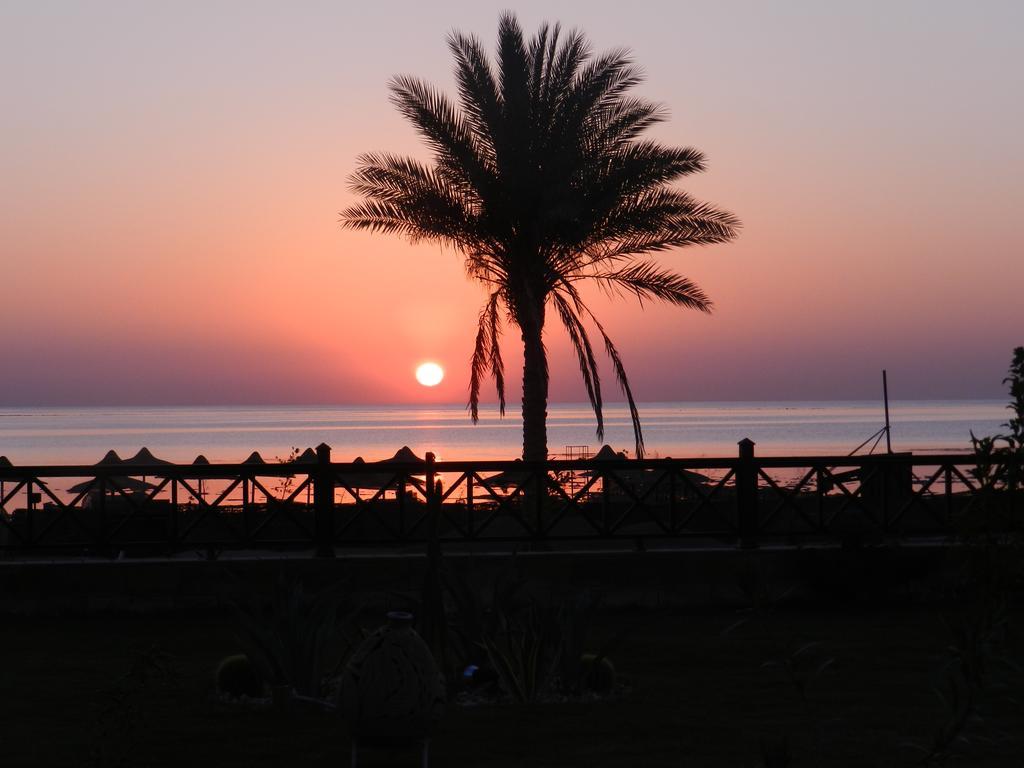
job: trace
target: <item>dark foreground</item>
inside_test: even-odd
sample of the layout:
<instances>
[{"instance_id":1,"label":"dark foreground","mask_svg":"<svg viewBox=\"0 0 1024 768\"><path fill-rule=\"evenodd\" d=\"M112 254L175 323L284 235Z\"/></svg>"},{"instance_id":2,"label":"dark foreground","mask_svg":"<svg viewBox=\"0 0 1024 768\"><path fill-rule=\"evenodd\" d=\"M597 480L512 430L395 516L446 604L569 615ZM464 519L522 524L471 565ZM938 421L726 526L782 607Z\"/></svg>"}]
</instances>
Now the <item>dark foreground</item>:
<instances>
[{"instance_id":1,"label":"dark foreground","mask_svg":"<svg viewBox=\"0 0 1024 768\"><path fill-rule=\"evenodd\" d=\"M940 606L870 608L851 604L841 609L767 607L746 624L725 633L742 615L731 609L696 613L639 611L605 612L595 630L599 641L631 623L636 629L612 657L631 690L625 698L592 703L450 707L432 747L432 766L754 766L763 764L762 739L788 739L792 761L768 764L800 766L912 766L923 757L909 742L928 748L954 712L934 692L945 687L951 637ZM6 617L0 641L0 745L3 766L61 766L121 764L129 766L347 766L349 743L343 724L328 715L247 710L219 702L211 694L212 671L219 659L238 650L228 617L212 610L204 613L80 618ZM957 731L961 765L1018 767L1024 763L1024 677L988 657L986 692L976 709L982 718ZM114 703L111 697L138 652L156 648L170 655L173 676L151 678ZM360 765L418 765L415 754L366 753ZM1020 636L1007 647L1014 658L1022 658ZM793 652L809 641L820 644L799 655ZM1024 617L1018 607L1010 613L1014 624ZM376 622L376 613L362 619L367 626Z\"/></svg>"}]
</instances>

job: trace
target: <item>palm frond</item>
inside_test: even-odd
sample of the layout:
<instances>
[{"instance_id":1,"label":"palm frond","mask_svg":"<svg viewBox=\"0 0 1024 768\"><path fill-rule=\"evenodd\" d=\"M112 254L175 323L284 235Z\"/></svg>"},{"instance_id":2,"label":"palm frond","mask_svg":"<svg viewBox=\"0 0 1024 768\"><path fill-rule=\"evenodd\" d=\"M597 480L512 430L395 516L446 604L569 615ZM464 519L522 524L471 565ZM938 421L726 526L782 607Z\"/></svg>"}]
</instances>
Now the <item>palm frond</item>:
<instances>
[{"instance_id":1,"label":"palm frond","mask_svg":"<svg viewBox=\"0 0 1024 768\"><path fill-rule=\"evenodd\" d=\"M465 119L478 142L478 150L487 157L488 163L495 163L495 148L502 129L502 117L498 86L482 45L478 39L455 32L449 36L449 48L456 60L456 79L460 95L460 102Z\"/></svg>"},{"instance_id":2,"label":"palm frond","mask_svg":"<svg viewBox=\"0 0 1024 768\"><path fill-rule=\"evenodd\" d=\"M579 70L563 96L559 120L553 131L565 137L575 137L594 111L614 102L617 96L640 83L642 79L639 71L633 64L627 51L623 49L616 49L596 58Z\"/></svg>"},{"instance_id":3,"label":"palm frond","mask_svg":"<svg viewBox=\"0 0 1024 768\"><path fill-rule=\"evenodd\" d=\"M529 80L530 102L536 116L541 100L541 96L546 74L546 65L550 50L557 45L557 39L560 33L560 29L557 25L552 29L547 23L543 23L528 45L528 60L530 64L530 76Z\"/></svg>"},{"instance_id":4,"label":"palm frond","mask_svg":"<svg viewBox=\"0 0 1024 768\"><path fill-rule=\"evenodd\" d=\"M607 148L621 147L638 136L645 130L667 119L668 110L662 105L634 98L623 98L610 105L605 109L593 112L588 130L592 137L593 147L592 151L599 152Z\"/></svg>"},{"instance_id":5,"label":"palm frond","mask_svg":"<svg viewBox=\"0 0 1024 768\"><path fill-rule=\"evenodd\" d=\"M599 330L605 345L606 352L612 362L619 385L626 397L634 433L636 454L636 458L642 458L644 454L644 444L638 409L636 405L621 356L603 326L583 300L579 293L571 283L566 281L560 284L559 288L568 295L572 302L577 314L586 314Z\"/></svg>"},{"instance_id":6,"label":"palm frond","mask_svg":"<svg viewBox=\"0 0 1024 768\"><path fill-rule=\"evenodd\" d=\"M406 118L413 124L435 152L438 172L443 173L452 180L478 193L487 189L493 181L493 173L485 153L481 151L480 142L463 115L455 108L448 98L427 84L413 77L397 76L390 83L391 101Z\"/></svg>"},{"instance_id":7,"label":"palm frond","mask_svg":"<svg viewBox=\"0 0 1024 768\"><path fill-rule=\"evenodd\" d=\"M347 228L397 234L407 237L414 243L423 240L430 240L462 249L479 246L479 242L472 224L462 210L442 197L424 195L407 198L401 202L368 200L341 211L341 223Z\"/></svg>"},{"instance_id":8,"label":"palm frond","mask_svg":"<svg viewBox=\"0 0 1024 768\"><path fill-rule=\"evenodd\" d=\"M732 214L696 200L685 194L666 187L619 200L605 218L593 226L585 239L579 245L579 250L589 252L589 260L597 260L594 255L603 254L606 258L648 254L675 248L728 242L735 238L741 222Z\"/></svg>"},{"instance_id":9,"label":"palm frond","mask_svg":"<svg viewBox=\"0 0 1024 768\"><path fill-rule=\"evenodd\" d=\"M357 157L358 167L350 178L350 189L366 197L382 201L400 202L415 195L431 194L446 198L454 205L467 206L472 205L473 201L467 200L434 169L411 159L384 153L367 153Z\"/></svg>"},{"instance_id":10,"label":"palm frond","mask_svg":"<svg viewBox=\"0 0 1024 768\"><path fill-rule=\"evenodd\" d=\"M613 364L617 380L626 397L634 433L636 458L643 458L645 449L639 414L621 357L616 347L602 325L593 314L588 310L591 319L597 327L604 341L606 351Z\"/></svg>"},{"instance_id":11,"label":"palm frond","mask_svg":"<svg viewBox=\"0 0 1024 768\"><path fill-rule=\"evenodd\" d=\"M514 126L526 122L529 112L529 89L530 67L529 57L521 26L513 14L504 12L499 21L498 45L499 55L499 88L504 111L504 119Z\"/></svg>"},{"instance_id":12,"label":"palm frond","mask_svg":"<svg viewBox=\"0 0 1024 768\"><path fill-rule=\"evenodd\" d=\"M556 291L552 293L552 301L569 336L578 359L580 370L590 402L594 411L597 424L596 433L599 440L604 440L603 407L599 371L590 340L585 327L568 301Z\"/></svg>"},{"instance_id":13,"label":"palm frond","mask_svg":"<svg viewBox=\"0 0 1024 768\"><path fill-rule=\"evenodd\" d=\"M675 192L665 186L684 176L701 171L705 168L704 155L694 148L667 148L652 142L632 140L604 152L605 161L587 169L581 179L582 193L585 197L587 206L593 209L597 219L616 213L620 204L645 200L647 196L663 192Z\"/></svg>"},{"instance_id":14,"label":"palm frond","mask_svg":"<svg viewBox=\"0 0 1024 768\"><path fill-rule=\"evenodd\" d=\"M580 68L590 57L590 48L582 32L572 31L562 47L561 51L549 57L550 61L549 72L544 92L541 97L547 102L552 102L555 98L562 99L576 76Z\"/></svg>"},{"instance_id":15,"label":"palm frond","mask_svg":"<svg viewBox=\"0 0 1024 768\"><path fill-rule=\"evenodd\" d=\"M479 316L478 328L471 363L469 407L472 422L477 423L479 419L479 398L482 381L489 370L494 379L499 399L499 413L503 417L505 413L505 397L504 368L500 350L500 318L498 310L501 291L495 291L489 298Z\"/></svg>"},{"instance_id":16,"label":"palm frond","mask_svg":"<svg viewBox=\"0 0 1024 768\"><path fill-rule=\"evenodd\" d=\"M497 254L485 249L466 251L465 268L468 276L479 281L491 286L503 286L508 284L508 273L504 262Z\"/></svg>"},{"instance_id":17,"label":"palm frond","mask_svg":"<svg viewBox=\"0 0 1024 768\"><path fill-rule=\"evenodd\" d=\"M702 289L689 279L668 270L651 261L641 261L611 272L599 272L574 279L593 279L614 294L628 293L634 295L642 306L645 299L657 299L703 312L710 313L712 309L712 302Z\"/></svg>"}]
</instances>

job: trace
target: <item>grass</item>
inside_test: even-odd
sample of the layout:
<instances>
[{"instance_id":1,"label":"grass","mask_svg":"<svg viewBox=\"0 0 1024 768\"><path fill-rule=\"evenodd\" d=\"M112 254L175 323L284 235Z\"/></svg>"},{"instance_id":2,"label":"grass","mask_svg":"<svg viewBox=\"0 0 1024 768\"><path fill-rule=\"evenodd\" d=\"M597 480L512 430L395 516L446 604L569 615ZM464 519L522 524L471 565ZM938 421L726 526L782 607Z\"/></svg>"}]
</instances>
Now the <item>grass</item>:
<instances>
[{"instance_id":1,"label":"grass","mask_svg":"<svg viewBox=\"0 0 1024 768\"><path fill-rule=\"evenodd\" d=\"M762 626L753 621L723 635L737 617L733 612L666 615L647 622L613 655L617 670L632 682L628 699L582 704L449 708L432 748L433 766L756 766L761 737L789 737L796 766L911 766L920 758L900 744L912 740L927 743L946 715L931 687L938 683L948 637L937 610L919 606L907 608L777 611ZM136 729L118 743L129 744L126 766L347 766L349 745L343 724L335 717L250 711L221 704L209 696L213 670L220 658L238 651L228 615L206 614L61 618L6 617L0 643L0 760L3 766L83 766L99 740L97 715L105 693L131 666L134 653L154 646L171 655L177 676L167 686L155 682L133 700L133 712L142 712ZM1011 740L992 745L970 744L963 765L1020 767L1024 759L1022 707L997 701L984 726L1011 733ZM764 666L802 641L817 641L834 663L807 683L806 702L778 666ZM414 754L365 753L360 765L418 765ZM643 614L604 614L597 626L598 642ZM1024 678L1017 673L1003 678L1011 689L1024 690Z\"/></svg>"}]
</instances>

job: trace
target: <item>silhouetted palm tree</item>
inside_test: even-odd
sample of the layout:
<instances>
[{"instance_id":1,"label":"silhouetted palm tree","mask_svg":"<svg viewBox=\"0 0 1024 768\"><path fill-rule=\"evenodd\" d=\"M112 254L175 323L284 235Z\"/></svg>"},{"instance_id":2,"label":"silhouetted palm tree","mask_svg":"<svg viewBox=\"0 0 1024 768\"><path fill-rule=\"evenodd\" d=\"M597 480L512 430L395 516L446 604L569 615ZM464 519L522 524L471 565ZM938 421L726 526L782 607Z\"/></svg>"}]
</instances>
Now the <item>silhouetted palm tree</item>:
<instances>
[{"instance_id":1,"label":"silhouetted palm tree","mask_svg":"<svg viewBox=\"0 0 1024 768\"><path fill-rule=\"evenodd\" d=\"M363 154L350 182L366 200L342 212L346 227L393 233L453 246L465 255L467 273L486 285L490 294L481 311L471 366L469 409L476 422L481 382L489 372L495 380L502 415L505 407L504 369L499 347L503 313L519 328L524 346L523 395L523 457L529 461L547 458L546 415L549 376L543 334L547 309L554 309L575 348L582 377L597 419L597 437L603 438L602 393L598 367L586 324L596 327L630 407L638 457L643 453L642 432L633 396L618 350L580 295L579 283L590 280L610 293L660 300L707 312L712 305L699 286L650 260L650 254L676 247L727 242L736 235L738 219L668 186L675 179L704 169L704 156L694 148L670 148L639 138L642 131L667 117L663 107L626 95L642 78L625 50L593 56L583 35L576 31L563 38L558 27L544 26L527 42L516 18L509 13L500 18L496 69L492 67L478 39L453 32L448 43L456 62L459 106L421 80L401 75L390 82L392 101L425 138L435 158L432 165L385 153Z\"/></svg>"}]
</instances>

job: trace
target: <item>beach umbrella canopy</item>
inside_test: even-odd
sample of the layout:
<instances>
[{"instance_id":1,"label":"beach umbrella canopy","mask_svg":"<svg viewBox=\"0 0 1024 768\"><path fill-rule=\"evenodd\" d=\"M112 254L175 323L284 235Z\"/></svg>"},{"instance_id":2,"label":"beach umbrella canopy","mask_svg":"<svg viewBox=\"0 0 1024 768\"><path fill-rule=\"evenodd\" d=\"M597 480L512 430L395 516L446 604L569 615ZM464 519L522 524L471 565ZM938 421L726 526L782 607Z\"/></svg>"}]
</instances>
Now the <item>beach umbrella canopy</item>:
<instances>
[{"instance_id":1,"label":"beach umbrella canopy","mask_svg":"<svg viewBox=\"0 0 1024 768\"><path fill-rule=\"evenodd\" d=\"M402 446L392 457L374 463L377 464L394 464L398 463L415 464L425 464L425 459L418 456L407 446Z\"/></svg>"},{"instance_id":2,"label":"beach umbrella canopy","mask_svg":"<svg viewBox=\"0 0 1024 768\"><path fill-rule=\"evenodd\" d=\"M0 456L0 467L12 467L13 465L6 456ZM4 481L0 479L0 489L2 489ZM2 501L2 493L0 493L0 501Z\"/></svg>"},{"instance_id":3,"label":"beach umbrella canopy","mask_svg":"<svg viewBox=\"0 0 1024 768\"><path fill-rule=\"evenodd\" d=\"M350 488L376 490L387 486L394 475L390 473L378 473L365 471L361 468L369 466L361 456L357 456L351 463L360 468L354 471L340 471L337 478Z\"/></svg>"},{"instance_id":4,"label":"beach umbrella canopy","mask_svg":"<svg viewBox=\"0 0 1024 768\"><path fill-rule=\"evenodd\" d=\"M530 473L520 470L513 469L500 472L494 475L482 479L491 487L510 488L516 488L529 481ZM521 459L516 459L514 463L521 463Z\"/></svg>"},{"instance_id":5,"label":"beach umbrella canopy","mask_svg":"<svg viewBox=\"0 0 1024 768\"><path fill-rule=\"evenodd\" d=\"M124 461L115 450L112 449L107 451L105 455L94 465L96 466L118 466L123 465ZM78 484L68 489L68 492L77 493L85 490L92 481L90 480ZM127 478L117 478L124 481ZM122 487L126 487L126 484L122 483Z\"/></svg>"},{"instance_id":6,"label":"beach umbrella canopy","mask_svg":"<svg viewBox=\"0 0 1024 768\"><path fill-rule=\"evenodd\" d=\"M151 490L157 487L156 485L136 478L128 477L114 477L109 479L118 485L122 490L130 492L143 492ZM95 490L99 490L94 484L96 480L88 480L77 484L66 490L71 493L80 493L90 489ZM114 492L113 489L108 488L108 492Z\"/></svg>"},{"instance_id":7,"label":"beach umbrella canopy","mask_svg":"<svg viewBox=\"0 0 1024 768\"><path fill-rule=\"evenodd\" d=\"M617 452L605 443L589 461L596 464L600 464L615 461L622 461L627 458L624 452ZM632 481L642 475L642 470L618 470L614 470L616 475L624 479L628 478ZM600 475L608 470L598 467L582 471L587 476Z\"/></svg>"},{"instance_id":8,"label":"beach umbrella canopy","mask_svg":"<svg viewBox=\"0 0 1024 768\"><path fill-rule=\"evenodd\" d=\"M618 479L637 490L641 489L646 483L653 481L657 471L650 469L614 469L613 473ZM591 461L599 464L605 462L626 460L627 458L624 452L615 452L607 443L592 457ZM696 484L703 484L709 482L710 478L702 474L687 470L682 470L683 474L692 482ZM600 468L585 470L586 476L600 475L605 471Z\"/></svg>"},{"instance_id":9,"label":"beach umbrella canopy","mask_svg":"<svg viewBox=\"0 0 1024 768\"><path fill-rule=\"evenodd\" d=\"M229 472L218 475L213 475L204 473L192 475L185 474L180 476L186 479L197 479L201 480L220 479L233 479L238 475ZM192 461L191 466L198 467L207 467L211 466L211 462L203 455L199 455Z\"/></svg>"},{"instance_id":10,"label":"beach umbrella canopy","mask_svg":"<svg viewBox=\"0 0 1024 768\"><path fill-rule=\"evenodd\" d=\"M135 455L119 462L124 466L169 465L173 463L156 457L146 447L142 447Z\"/></svg>"},{"instance_id":11,"label":"beach umbrella canopy","mask_svg":"<svg viewBox=\"0 0 1024 768\"><path fill-rule=\"evenodd\" d=\"M123 463L123 459L113 450L108 450L108 451L101 460L96 463L97 466L115 465L119 465Z\"/></svg>"},{"instance_id":12,"label":"beach umbrella canopy","mask_svg":"<svg viewBox=\"0 0 1024 768\"><path fill-rule=\"evenodd\" d=\"M415 455L408 446L403 446L390 458L370 463L365 462L360 456L353 460L352 464L357 465L361 468L365 466L369 471L347 472L339 472L338 477L347 485L354 488L362 488L370 490L386 488L390 490L397 490L396 486L401 479L392 471L373 471L374 468L385 468L390 465L403 464L425 464L425 460ZM413 479L424 475L411 475Z\"/></svg>"},{"instance_id":13,"label":"beach umbrella canopy","mask_svg":"<svg viewBox=\"0 0 1024 768\"><path fill-rule=\"evenodd\" d=\"M201 496L206 494L204 483L211 480L233 480L237 477L237 473L226 472L219 474L212 474L202 473L190 474L186 473L179 476L181 479L198 480L198 491ZM198 455L190 465L194 467L207 467L211 466L211 462L203 455Z\"/></svg>"},{"instance_id":14,"label":"beach umbrella canopy","mask_svg":"<svg viewBox=\"0 0 1024 768\"><path fill-rule=\"evenodd\" d=\"M13 465L6 456L0 456L0 467L13 467ZM0 489L2 489L4 481L0 479Z\"/></svg>"},{"instance_id":15,"label":"beach umbrella canopy","mask_svg":"<svg viewBox=\"0 0 1024 768\"><path fill-rule=\"evenodd\" d=\"M602 461L623 460L627 458L624 452L616 452L609 444L604 444L595 455L590 460L598 462Z\"/></svg>"},{"instance_id":16,"label":"beach umbrella canopy","mask_svg":"<svg viewBox=\"0 0 1024 768\"><path fill-rule=\"evenodd\" d=\"M425 459L418 456L407 446L401 446L392 457L368 464L369 467L388 467L389 465L408 464L425 465ZM381 473L384 482L394 476L393 474L385 473ZM416 477L422 477L422 475L413 475Z\"/></svg>"},{"instance_id":17,"label":"beach umbrella canopy","mask_svg":"<svg viewBox=\"0 0 1024 768\"><path fill-rule=\"evenodd\" d=\"M194 479L198 480L198 492L201 498L205 496L205 490L203 484L205 479L209 479L204 476L193 476L186 479ZM196 457L192 463L193 466L209 466L210 464L209 460L203 455L201 454Z\"/></svg>"},{"instance_id":18,"label":"beach umbrella canopy","mask_svg":"<svg viewBox=\"0 0 1024 768\"><path fill-rule=\"evenodd\" d=\"M374 463L378 466L383 466L399 464L426 464L425 459L418 456L407 446L402 446L391 458L376 462ZM424 474L411 474L407 477L415 483L416 478L423 478ZM383 482L387 482L386 478Z\"/></svg>"},{"instance_id":19,"label":"beach umbrella canopy","mask_svg":"<svg viewBox=\"0 0 1024 768\"><path fill-rule=\"evenodd\" d=\"M44 486L49 484L45 481L27 474L25 475L12 477L11 480L32 480L35 485ZM13 468L14 466L6 456L0 456L0 467ZM6 481L0 480L0 484Z\"/></svg>"},{"instance_id":20,"label":"beach umbrella canopy","mask_svg":"<svg viewBox=\"0 0 1024 768\"><path fill-rule=\"evenodd\" d=\"M631 487L635 490L639 490L651 476L650 470L624 469L613 469L610 473L621 482ZM589 461L599 464L626 460L625 452L617 452L606 443ZM605 474L608 470L596 467L594 469L584 470L584 474L589 477ZM612 480L611 484L614 489L619 485Z\"/></svg>"},{"instance_id":21,"label":"beach umbrella canopy","mask_svg":"<svg viewBox=\"0 0 1024 768\"><path fill-rule=\"evenodd\" d=\"M253 451L250 455L246 460L241 463L244 465L265 465L266 461L262 457L257 451Z\"/></svg>"},{"instance_id":22,"label":"beach umbrella canopy","mask_svg":"<svg viewBox=\"0 0 1024 768\"><path fill-rule=\"evenodd\" d=\"M292 463L301 464L314 464L318 462L318 458L316 453L313 448L306 448L299 456L294 459Z\"/></svg>"}]
</instances>

